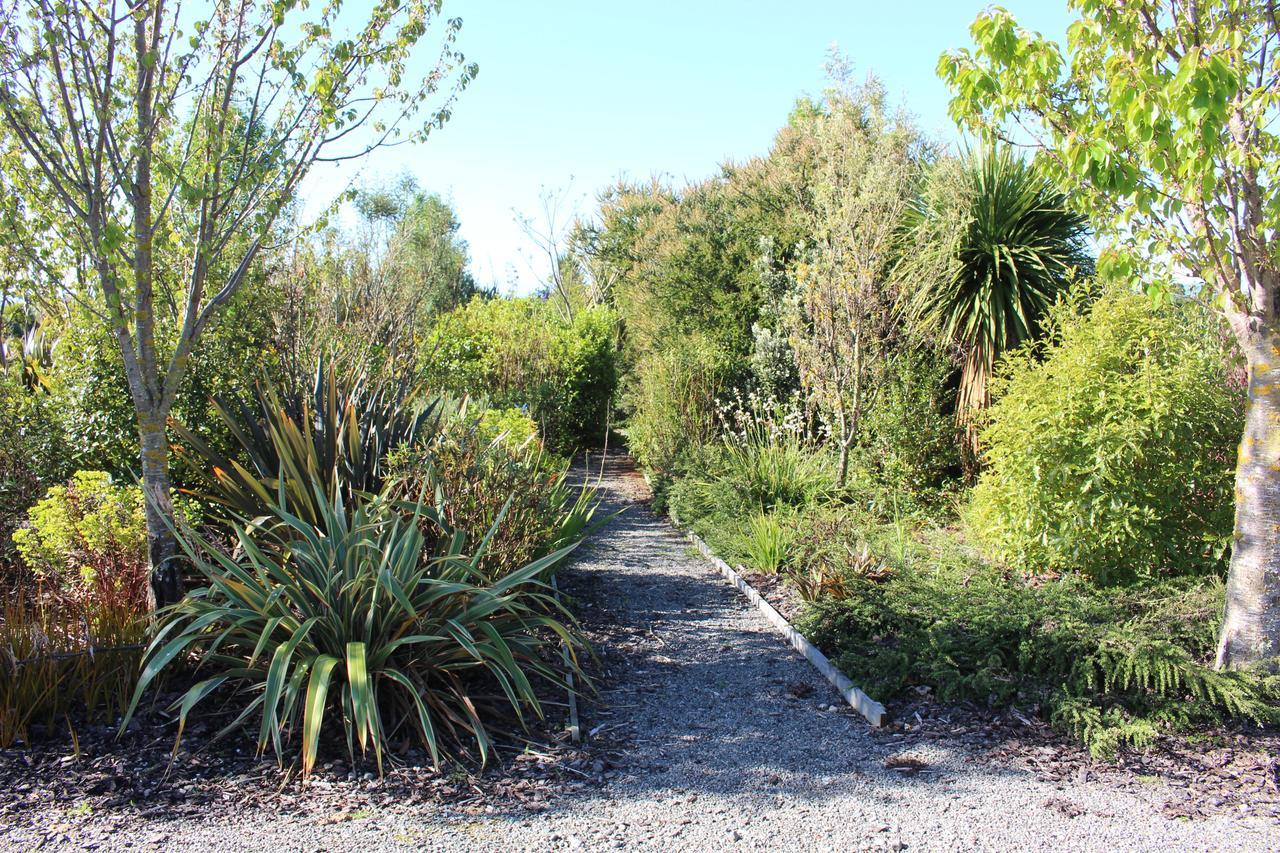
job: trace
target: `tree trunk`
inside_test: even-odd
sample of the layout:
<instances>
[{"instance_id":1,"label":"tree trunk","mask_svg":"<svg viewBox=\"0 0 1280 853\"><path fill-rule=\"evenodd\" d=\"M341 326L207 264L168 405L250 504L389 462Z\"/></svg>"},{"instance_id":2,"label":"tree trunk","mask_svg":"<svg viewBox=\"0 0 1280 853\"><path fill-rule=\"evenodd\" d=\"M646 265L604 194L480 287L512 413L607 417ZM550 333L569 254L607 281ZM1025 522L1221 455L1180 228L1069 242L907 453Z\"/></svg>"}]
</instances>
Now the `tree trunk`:
<instances>
[{"instance_id":1,"label":"tree trunk","mask_svg":"<svg viewBox=\"0 0 1280 853\"><path fill-rule=\"evenodd\" d=\"M1224 619L1218 647L1217 664L1218 668L1237 668L1261 663L1273 671L1280 655L1280 341L1267 340L1247 349L1250 383L1244 435L1239 446L1235 489L1236 507L1233 551L1227 583Z\"/></svg>"},{"instance_id":2,"label":"tree trunk","mask_svg":"<svg viewBox=\"0 0 1280 853\"><path fill-rule=\"evenodd\" d=\"M152 608L176 603L182 596L182 581L176 553L176 541L170 525L174 523L168 462L168 444L165 413L147 412L138 415L141 450L142 483L146 501L145 513L151 578Z\"/></svg>"},{"instance_id":3,"label":"tree trunk","mask_svg":"<svg viewBox=\"0 0 1280 853\"><path fill-rule=\"evenodd\" d=\"M843 488L847 479L850 445L850 433L843 407L841 407L838 418L840 431L838 474L836 484L838 488Z\"/></svg>"}]
</instances>

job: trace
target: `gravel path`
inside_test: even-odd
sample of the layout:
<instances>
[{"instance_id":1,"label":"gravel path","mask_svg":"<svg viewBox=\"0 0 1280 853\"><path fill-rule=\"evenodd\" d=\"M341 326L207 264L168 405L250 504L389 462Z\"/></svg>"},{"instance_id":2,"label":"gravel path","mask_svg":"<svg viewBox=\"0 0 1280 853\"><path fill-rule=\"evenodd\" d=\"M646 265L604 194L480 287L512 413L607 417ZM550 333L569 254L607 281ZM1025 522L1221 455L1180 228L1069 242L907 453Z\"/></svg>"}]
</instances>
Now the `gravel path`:
<instances>
[{"instance_id":1,"label":"gravel path","mask_svg":"<svg viewBox=\"0 0 1280 853\"><path fill-rule=\"evenodd\" d=\"M329 826L253 813L156 823L155 831L117 835L108 846L174 849L359 849L396 848L442 850L651 849L928 850L979 849L1146 850L1275 849L1280 843L1280 827L1261 818L1174 820L1159 814L1160 783L1121 788L1100 780L1053 784L1018 768L994 766L958 746L909 744L885 733L875 733L849 709L825 710L839 696L663 521L638 502L635 472L615 463L603 483L609 508L626 510L595 537L573 567L562 573L564 587L577 598L602 656L598 701L584 709L584 728L597 731L605 782L587 793L558 799L547 811L467 814L433 806L378 808ZM909 772L885 768L906 751Z\"/></svg>"}]
</instances>

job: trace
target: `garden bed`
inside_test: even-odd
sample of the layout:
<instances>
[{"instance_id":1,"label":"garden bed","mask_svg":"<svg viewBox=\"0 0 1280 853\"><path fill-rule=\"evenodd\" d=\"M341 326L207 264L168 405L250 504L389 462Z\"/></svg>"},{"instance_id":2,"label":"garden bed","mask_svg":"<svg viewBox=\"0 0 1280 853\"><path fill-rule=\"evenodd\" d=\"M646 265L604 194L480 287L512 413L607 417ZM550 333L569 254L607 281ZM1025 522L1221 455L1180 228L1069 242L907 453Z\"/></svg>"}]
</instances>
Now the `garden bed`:
<instances>
[{"instance_id":1,"label":"garden bed","mask_svg":"<svg viewBox=\"0 0 1280 853\"><path fill-rule=\"evenodd\" d=\"M522 737L500 740L486 768L468 760L445 763L436 771L422 749L407 749L386 763L382 778L372 760L354 762L334 746L322 754L313 774L303 781L295 761L282 768L273 757L258 755L250 736L238 732L216 741L211 738L224 721L206 717L191 724L175 753L176 722L171 715L153 711L137 717L121 737L114 726L76 722L74 739L64 731L28 746L0 751L0 785L9 795L0 802L0 847L68 843L91 844L138 827L140 843L163 844L165 822L189 818L248 814L262 810L289 820L321 824L357 820L369 810L447 808L462 814L543 811L559 797L595 788L605 780L598 751L571 742L558 709L549 707L547 720ZM172 691L162 697L165 703L180 695ZM547 697L548 704L564 697Z\"/></svg>"}]
</instances>

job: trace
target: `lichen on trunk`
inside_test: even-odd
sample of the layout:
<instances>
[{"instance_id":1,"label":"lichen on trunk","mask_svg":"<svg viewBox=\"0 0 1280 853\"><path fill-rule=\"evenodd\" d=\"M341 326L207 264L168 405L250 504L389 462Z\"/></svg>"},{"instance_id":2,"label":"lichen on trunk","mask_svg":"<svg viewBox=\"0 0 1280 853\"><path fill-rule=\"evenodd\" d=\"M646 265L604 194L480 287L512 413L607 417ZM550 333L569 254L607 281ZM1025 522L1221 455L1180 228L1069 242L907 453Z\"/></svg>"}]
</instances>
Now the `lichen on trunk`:
<instances>
[{"instance_id":1,"label":"lichen on trunk","mask_svg":"<svg viewBox=\"0 0 1280 853\"><path fill-rule=\"evenodd\" d=\"M1271 338L1247 349L1249 376L1248 403L1244 432L1239 448L1236 478L1236 509L1233 549L1227 583L1223 624L1218 645L1217 664L1220 669L1259 665L1274 670L1280 660L1280 341Z\"/></svg>"},{"instance_id":2,"label":"lichen on trunk","mask_svg":"<svg viewBox=\"0 0 1280 853\"><path fill-rule=\"evenodd\" d=\"M173 512L168 454L169 449L166 431L166 417L161 413L150 412L139 414L142 484L146 500L145 514L149 559L151 570L151 594L149 598L153 607L161 607L177 602L183 596L181 574L176 557L176 542L172 528Z\"/></svg>"}]
</instances>

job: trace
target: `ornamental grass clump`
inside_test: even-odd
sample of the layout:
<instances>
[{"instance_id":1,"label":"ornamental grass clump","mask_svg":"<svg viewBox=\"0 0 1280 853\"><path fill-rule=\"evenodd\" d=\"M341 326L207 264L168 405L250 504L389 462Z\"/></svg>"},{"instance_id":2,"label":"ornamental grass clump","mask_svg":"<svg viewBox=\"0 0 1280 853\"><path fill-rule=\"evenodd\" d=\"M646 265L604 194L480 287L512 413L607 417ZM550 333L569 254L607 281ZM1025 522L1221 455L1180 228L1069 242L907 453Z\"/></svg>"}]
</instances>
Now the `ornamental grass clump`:
<instances>
[{"instance_id":1,"label":"ornamental grass clump","mask_svg":"<svg viewBox=\"0 0 1280 853\"><path fill-rule=\"evenodd\" d=\"M379 497L350 504L318 491L310 503L321 515L314 523L294 514L285 496L269 502L273 522L253 528L237 524L234 557L217 550L194 529L184 528L177 537L203 583L167 613L146 652L142 674L125 722L154 678L180 660L192 663L200 680L173 704L181 731L198 704L218 699L237 711L220 736L256 720L258 750L271 749L282 763L293 745L300 748L303 774L313 770L322 740L341 731L351 757L372 753L380 770L391 743L420 742L438 767L442 754L473 741L483 762L493 747L489 729L498 720L526 723L528 715L543 716L537 681L561 691L569 688L555 646L562 643L569 671L582 683L577 661L584 644L571 618L540 576L576 545L569 545L492 580L480 570L488 537L470 554L463 553L464 536L452 533L430 506ZM423 530L424 522L440 530L434 548Z\"/></svg>"},{"instance_id":2,"label":"ornamental grass clump","mask_svg":"<svg viewBox=\"0 0 1280 853\"><path fill-rule=\"evenodd\" d=\"M775 514L762 514L753 517L749 523L746 535L746 549L750 565L763 572L776 574L788 560L788 554L795 536L793 527Z\"/></svg>"}]
</instances>

